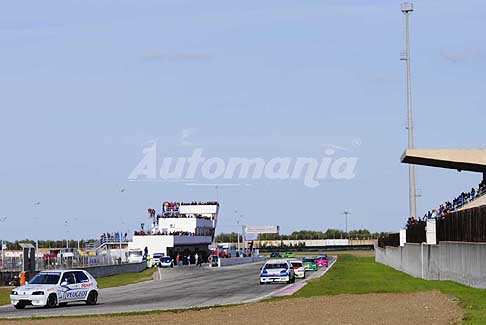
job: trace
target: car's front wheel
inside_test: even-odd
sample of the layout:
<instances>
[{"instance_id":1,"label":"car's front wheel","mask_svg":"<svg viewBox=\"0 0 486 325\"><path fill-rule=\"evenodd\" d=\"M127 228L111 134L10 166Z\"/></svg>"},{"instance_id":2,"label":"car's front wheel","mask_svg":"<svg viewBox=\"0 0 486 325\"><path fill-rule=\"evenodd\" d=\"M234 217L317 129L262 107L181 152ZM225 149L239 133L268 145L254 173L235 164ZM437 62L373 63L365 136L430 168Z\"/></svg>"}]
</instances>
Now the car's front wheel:
<instances>
[{"instance_id":1,"label":"car's front wheel","mask_svg":"<svg viewBox=\"0 0 486 325\"><path fill-rule=\"evenodd\" d=\"M52 308L56 307L58 302L57 295L55 294L50 294L48 297L46 305L47 308Z\"/></svg>"},{"instance_id":2,"label":"car's front wheel","mask_svg":"<svg viewBox=\"0 0 486 325\"><path fill-rule=\"evenodd\" d=\"M89 294L87 299L86 302L87 305L96 305L98 297L98 293L95 291L91 291Z\"/></svg>"}]
</instances>

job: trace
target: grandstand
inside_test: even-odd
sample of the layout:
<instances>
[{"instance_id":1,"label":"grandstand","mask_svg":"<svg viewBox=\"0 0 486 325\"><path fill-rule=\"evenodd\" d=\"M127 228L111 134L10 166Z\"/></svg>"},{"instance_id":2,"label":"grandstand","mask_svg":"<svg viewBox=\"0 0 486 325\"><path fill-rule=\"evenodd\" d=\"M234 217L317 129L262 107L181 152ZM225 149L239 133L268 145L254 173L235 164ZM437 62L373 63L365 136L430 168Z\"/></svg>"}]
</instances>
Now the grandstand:
<instances>
[{"instance_id":1,"label":"grandstand","mask_svg":"<svg viewBox=\"0 0 486 325\"><path fill-rule=\"evenodd\" d=\"M392 234L379 240L376 250L376 260L382 263L420 278L434 280L450 280L475 287L486 288L486 268L482 264L486 257L486 149L421 150L412 149L406 151L402 156L403 163L481 173L482 180L478 187L461 193L456 198L441 205L424 216L423 220L418 220L412 217L408 219L407 226L398 233Z\"/></svg>"},{"instance_id":2,"label":"grandstand","mask_svg":"<svg viewBox=\"0 0 486 325\"><path fill-rule=\"evenodd\" d=\"M132 241L128 242L128 249L148 249L148 254L159 253L166 255L174 256L179 253L188 254L194 254L196 251L204 253L208 253L208 246L214 241L215 229L217 224L219 209L219 202L193 202L189 203L181 202L163 202L160 214L153 208L148 209L148 215L152 222L148 230L142 229L134 233Z\"/></svg>"}]
</instances>

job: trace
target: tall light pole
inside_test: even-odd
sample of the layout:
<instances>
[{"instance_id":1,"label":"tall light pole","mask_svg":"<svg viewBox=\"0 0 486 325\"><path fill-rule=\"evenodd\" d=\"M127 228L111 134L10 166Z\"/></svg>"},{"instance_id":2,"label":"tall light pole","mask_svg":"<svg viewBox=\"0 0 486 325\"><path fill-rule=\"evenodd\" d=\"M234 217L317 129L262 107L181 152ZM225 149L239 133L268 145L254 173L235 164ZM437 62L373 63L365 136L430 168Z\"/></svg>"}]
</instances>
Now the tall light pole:
<instances>
[{"instance_id":1,"label":"tall light pole","mask_svg":"<svg viewBox=\"0 0 486 325\"><path fill-rule=\"evenodd\" d=\"M342 211L342 215L346 216L345 217L345 233L347 236L348 230L348 215L352 214L348 211L344 211L343 213Z\"/></svg>"},{"instance_id":2,"label":"tall light pole","mask_svg":"<svg viewBox=\"0 0 486 325\"><path fill-rule=\"evenodd\" d=\"M69 228L68 230L69 225L69 221L67 220L66 219L64 223L66 235L66 248L69 248L69 238L68 240L69 232Z\"/></svg>"},{"instance_id":3,"label":"tall light pole","mask_svg":"<svg viewBox=\"0 0 486 325\"><path fill-rule=\"evenodd\" d=\"M3 238L0 244L1 254L1 268L4 268L4 251L6 248L4 244ZM7 219L7 217L5 216L0 216L0 222L4 223Z\"/></svg>"},{"instance_id":4,"label":"tall light pole","mask_svg":"<svg viewBox=\"0 0 486 325\"><path fill-rule=\"evenodd\" d=\"M240 252L240 232L242 229L242 225L240 225L240 222L244 215L243 214L239 214L238 216L238 210L235 210L235 216L238 230L237 237L237 251Z\"/></svg>"},{"instance_id":5,"label":"tall light pole","mask_svg":"<svg viewBox=\"0 0 486 325\"><path fill-rule=\"evenodd\" d=\"M35 201L33 204L34 209L37 213L40 206L42 202L39 201ZM40 217L38 216L32 216L33 224L36 224L38 220L39 222ZM40 249L39 248L39 238L38 236L35 240L36 244L36 250Z\"/></svg>"},{"instance_id":6,"label":"tall light pole","mask_svg":"<svg viewBox=\"0 0 486 325\"><path fill-rule=\"evenodd\" d=\"M410 44L410 16L413 11L413 4L410 2L405 2L401 4L401 12L405 15L406 27L406 47L404 55L401 59L406 62L407 88L407 118L408 140L408 149L414 149L415 146L414 141L414 129L412 109L412 97L411 74ZM409 205L410 217L416 217L416 188L415 167L413 164L409 164Z\"/></svg>"}]
</instances>

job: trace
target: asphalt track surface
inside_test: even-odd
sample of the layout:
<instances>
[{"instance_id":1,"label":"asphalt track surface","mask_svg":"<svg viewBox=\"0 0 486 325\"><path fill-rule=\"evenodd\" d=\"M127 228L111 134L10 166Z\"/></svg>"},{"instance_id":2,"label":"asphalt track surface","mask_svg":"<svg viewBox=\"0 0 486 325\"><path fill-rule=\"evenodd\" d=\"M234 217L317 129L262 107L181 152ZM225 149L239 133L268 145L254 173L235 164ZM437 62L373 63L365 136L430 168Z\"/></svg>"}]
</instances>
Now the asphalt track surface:
<instances>
[{"instance_id":1,"label":"asphalt track surface","mask_svg":"<svg viewBox=\"0 0 486 325\"><path fill-rule=\"evenodd\" d=\"M55 316L68 316L119 313L158 310L183 309L188 308L241 303L254 301L271 296L276 292L291 289L292 285L278 284L260 285L258 276L261 263L232 266L221 268L195 267L187 267L168 269L160 269L161 279L114 288L101 289L98 304L94 306L88 306L83 303L73 303L65 307L49 309L29 306L22 310L16 310L12 305L0 306L0 318L36 317ZM323 272L307 272L307 278L318 276ZM303 280L297 279L296 286Z\"/></svg>"}]
</instances>

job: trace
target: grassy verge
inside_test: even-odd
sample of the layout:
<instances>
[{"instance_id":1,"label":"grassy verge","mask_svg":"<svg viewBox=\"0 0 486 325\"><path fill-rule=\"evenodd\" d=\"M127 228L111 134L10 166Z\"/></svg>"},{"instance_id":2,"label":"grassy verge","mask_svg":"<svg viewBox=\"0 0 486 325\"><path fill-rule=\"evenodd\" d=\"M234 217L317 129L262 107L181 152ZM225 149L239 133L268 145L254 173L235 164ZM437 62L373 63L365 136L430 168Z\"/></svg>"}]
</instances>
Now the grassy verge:
<instances>
[{"instance_id":1,"label":"grassy verge","mask_svg":"<svg viewBox=\"0 0 486 325\"><path fill-rule=\"evenodd\" d=\"M127 273L106 277L98 278L97 280L99 288L107 288L120 286L137 283L152 280L153 274L157 268L150 268L138 273Z\"/></svg>"},{"instance_id":2,"label":"grassy verge","mask_svg":"<svg viewBox=\"0 0 486 325\"><path fill-rule=\"evenodd\" d=\"M445 294L454 296L459 300L465 311L465 315L464 322L470 324L486 324L486 290L467 287L450 281L428 281L415 278L384 265L375 262L373 257L362 257L347 255L340 255L338 261L325 277L308 282L310 283L292 297L307 297L323 295L352 294L381 293L402 293L433 290L439 290Z\"/></svg>"},{"instance_id":3,"label":"grassy verge","mask_svg":"<svg viewBox=\"0 0 486 325\"><path fill-rule=\"evenodd\" d=\"M0 306L3 305L9 304L10 303L10 299L9 294L10 296L11 289L7 288L1 288L0 291Z\"/></svg>"}]
</instances>

